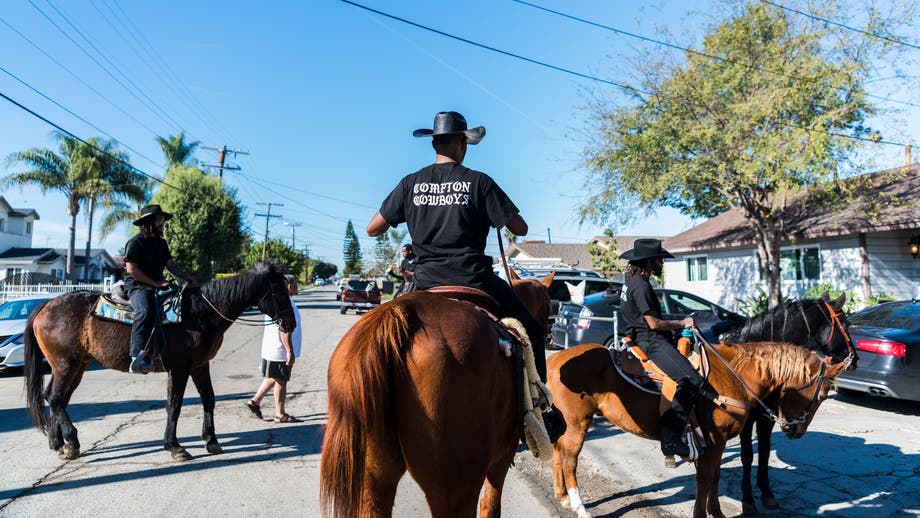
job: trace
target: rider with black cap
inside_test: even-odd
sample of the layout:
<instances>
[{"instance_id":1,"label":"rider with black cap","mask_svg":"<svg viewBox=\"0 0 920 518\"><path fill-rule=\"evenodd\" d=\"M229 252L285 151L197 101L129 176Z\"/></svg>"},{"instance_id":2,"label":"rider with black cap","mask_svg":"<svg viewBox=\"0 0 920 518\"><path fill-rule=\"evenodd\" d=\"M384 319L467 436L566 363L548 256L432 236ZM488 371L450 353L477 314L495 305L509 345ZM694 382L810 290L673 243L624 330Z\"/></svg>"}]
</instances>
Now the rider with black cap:
<instances>
[{"instance_id":1,"label":"rider with black cap","mask_svg":"<svg viewBox=\"0 0 920 518\"><path fill-rule=\"evenodd\" d=\"M134 318L130 345L131 363L128 372L146 374L152 370L152 355L146 344L152 340L152 331L161 324L156 297L156 290L170 286L163 274L164 267L176 276L185 280L193 287L197 284L196 280L174 263L168 245L162 236L165 223L172 218L172 214L163 211L160 206L155 204L143 207L140 216L133 224L140 227L139 233L129 240L125 246L125 262L126 274L124 282L134 313Z\"/></svg>"},{"instance_id":2,"label":"rider with black cap","mask_svg":"<svg viewBox=\"0 0 920 518\"><path fill-rule=\"evenodd\" d=\"M621 291L621 312L626 324L625 334L669 377L677 383L677 390L672 400L672 406L661 417L661 450L666 455L690 456L690 448L682 439L682 432L692 408L692 404L704 381L691 364L688 359L678 352L672 340L672 331L694 326L694 320L690 317L679 320L662 320L661 306L649 280L650 275L661 276L663 269L663 258L674 258L671 254L662 248L660 239L637 239L632 249L622 253L621 258L628 260L625 285Z\"/></svg>"}]
</instances>

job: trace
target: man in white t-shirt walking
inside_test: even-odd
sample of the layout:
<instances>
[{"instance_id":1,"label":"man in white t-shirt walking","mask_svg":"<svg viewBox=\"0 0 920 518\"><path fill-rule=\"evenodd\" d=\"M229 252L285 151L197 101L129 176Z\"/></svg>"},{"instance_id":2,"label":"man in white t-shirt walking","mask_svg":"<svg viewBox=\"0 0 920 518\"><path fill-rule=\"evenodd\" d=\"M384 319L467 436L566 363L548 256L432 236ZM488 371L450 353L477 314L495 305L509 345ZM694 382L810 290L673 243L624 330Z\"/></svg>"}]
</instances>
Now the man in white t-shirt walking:
<instances>
[{"instance_id":1,"label":"man in white t-shirt walking","mask_svg":"<svg viewBox=\"0 0 920 518\"><path fill-rule=\"evenodd\" d=\"M292 333L282 333L276 324L266 326L263 336L261 358L261 371L265 379L253 398L245 405L253 416L262 420L263 416L260 407L261 401L270 390L274 389L275 410L274 415L274 421L280 423L290 423L301 422L297 418L285 413L286 385L290 379L292 367L301 350L301 317L292 298L291 303L295 309L296 327ZM286 278L289 295L295 295L298 291L298 282L295 276L287 274Z\"/></svg>"}]
</instances>

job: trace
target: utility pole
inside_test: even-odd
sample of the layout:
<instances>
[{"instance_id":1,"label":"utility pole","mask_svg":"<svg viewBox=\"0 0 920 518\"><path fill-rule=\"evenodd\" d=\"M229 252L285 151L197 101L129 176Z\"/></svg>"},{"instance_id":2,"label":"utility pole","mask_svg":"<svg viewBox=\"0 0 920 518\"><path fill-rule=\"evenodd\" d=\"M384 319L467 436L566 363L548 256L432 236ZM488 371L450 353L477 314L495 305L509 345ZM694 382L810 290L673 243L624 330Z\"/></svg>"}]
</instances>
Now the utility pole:
<instances>
[{"instance_id":1,"label":"utility pole","mask_svg":"<svg viewBox=\"0 0 920 518\"><path fill-rule=\"evenodd\" d=\"M269 222L271 218L280 218L282 215L275 215L271 214L271 209L273 205L279 207L283 207L283 203L276 203L272 202L264 203L261 202L256 205L267 205L267 213L263 214L255 214L256 217L266 217L265 233L263 241L262 260L264 261L266 257L266 252L267 242L269 230Z\"/></svg>"},{"instance_id":2,"label":"utility pole","mask_svg":"<svg viewBox=\"0 0 920 518\"><path fill-rule=\"evenodd\" d=\"M292 237L292 249L296 250L295 228L303 225L299 222L289 222L285 221L284 224L291 227Z\"/></svg>"},{"instance_id":3,"label":"utility pole","mask_svg":"<svg viewBox=\"0 0 920 518\"><path fill-rule=\"evenodd\" d=\"M203 146L200 149L212 150L218 152L218 164L202 164L202 167L213 168L217 168L219 171L219 179L222 183L222 176L224 169L235 171L241 170L240 166L229 165L225 165L225 161L227 153L233 153L235 159L237 155L249 155L249 151L244 151L233 149L228 149L225 144L219 148Z\"/></svg>"},{"instance_id":4,"label":"utility pole","mask_svg":"<svg viewBox=\"0 0 920 518\"><path fill-rule=\"evenodd\" d=\"M552 244L551 238L550 227L547 227L547 244Z\"/></svg>"}]
</instances>

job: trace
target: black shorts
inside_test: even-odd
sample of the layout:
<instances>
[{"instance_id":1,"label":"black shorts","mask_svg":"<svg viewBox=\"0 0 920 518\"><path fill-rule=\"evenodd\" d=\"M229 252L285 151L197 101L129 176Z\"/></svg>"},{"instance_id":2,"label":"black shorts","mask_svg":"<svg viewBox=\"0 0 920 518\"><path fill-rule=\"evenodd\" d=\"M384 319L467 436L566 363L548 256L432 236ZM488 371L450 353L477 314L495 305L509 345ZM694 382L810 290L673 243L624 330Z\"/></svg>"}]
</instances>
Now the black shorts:
<instances>
[{"instance_id":1,"label":"black shorts","mask_svg":"<svg viewBox=\"0 0 920 518\"><path fill-rule=\"evenodd\" d=\"M286 382L290 380L291 372L291 368L283 361L269 361L261 358L261 366L260 370L265 378L270 378L279 381Z\"/></svg>"}]
</instances>

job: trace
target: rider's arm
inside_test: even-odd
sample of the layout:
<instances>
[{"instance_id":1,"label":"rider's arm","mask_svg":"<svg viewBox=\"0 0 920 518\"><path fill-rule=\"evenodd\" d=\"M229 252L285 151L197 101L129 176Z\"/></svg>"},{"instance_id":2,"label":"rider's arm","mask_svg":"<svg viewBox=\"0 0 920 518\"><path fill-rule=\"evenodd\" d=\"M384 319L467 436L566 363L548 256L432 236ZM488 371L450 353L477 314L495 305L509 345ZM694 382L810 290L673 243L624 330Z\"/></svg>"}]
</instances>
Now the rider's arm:
<instances>
[{"instance_id":1,"label":"rider's arm","mask_svg":"<svg viewBox=\"0 0 920 518\"><path fill-rule=\"evenodd\" d=\"M185 280L193 287L197 285L197 281L190 275L185 272L170 258L166 263L167 269L177 277L181 278Z\"/></svg>"},{"instance_id":2,"label":"rider's arm","mask_svg":"<svg viewBox=\"0 0 920 518\"><path fill-rule=\"evenodd\" d=\"M374 215L366 227L366 231L369 237L376 237L381 235L389 229L390 225L378 211Z\"/></svg>"},{"instance_id":3,"label":"rider's arm","mask_svg":"<svg viewBox=\"0 0 920 518\"><path fill-rule=\"evenodd\" d=\"M165 280L159 282L155 281L143 272L139 266L132 261L126 261L125 266L127 273L137 281L153 287L165 287L169 284Z\"/></svg>"},{"instance_id":4,"label":"rider's arm","mask_svg":"<svg viewBox=\"0 0 920 518\"><path fill-rule=\"evenodd\" d=\"M645 314L643 317L650 330L657 331L677 330L694 326L694 321L692 317L687 317L682 320L663 320L649 314Z\"/></svg>"},{"instance_id":5,"label":"rider's arm","mask_svg":"<svg viewBox=\"0 0 920 518\"><path fill-rule=\"evenodd\" d=\"M515 235L520 236L525 236L528 232L528 226L525 220L518 214L514 214L508 221L505 226Z\"/></svg>"}]
</instances>

